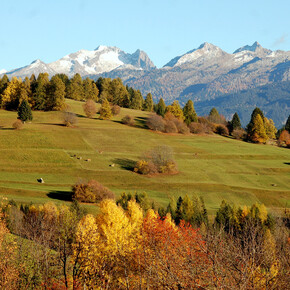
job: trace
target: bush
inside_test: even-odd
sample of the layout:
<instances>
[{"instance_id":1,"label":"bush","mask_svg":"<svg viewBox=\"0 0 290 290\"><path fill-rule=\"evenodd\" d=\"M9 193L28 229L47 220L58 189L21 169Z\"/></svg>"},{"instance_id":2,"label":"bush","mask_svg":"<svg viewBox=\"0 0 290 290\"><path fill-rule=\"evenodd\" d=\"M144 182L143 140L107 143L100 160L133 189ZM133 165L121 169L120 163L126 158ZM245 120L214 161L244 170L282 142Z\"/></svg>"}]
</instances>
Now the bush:
<instances>
[{"instance_id":1,"label":"bush","mask_svg":"<svg viewBox=\"0 0 290 290\"><path fill-rule=\"evenodd\" d=\"M126 116L122 118L122 123L128 125L133 126L135 125L135 121L133 116L127 115Z\"/></svg>"},{"instance_id":2,"label":"bush","mask_svg":"<svg viewBox=\"0 0 290 290\"><path fill-rule=\"evenodd\" d=\"M65 126L70 127L71 127L77 124L77 117L75 113L69 112L64 112L63 115L63 121Z\"/></svg>"},{"instance_id":3,"label":"bush","mask_svg":"<svg viewBox=\"0 0 290 290\"><path fill-rule=\"evenodd\" d=\"M136 167L134 168L134 172L146 175L148 174L152 174L157 173L157 170L154 164L150 161L143 160L139 160L136 164Z\"/></svg>"},{"instance_id":4,"label":"bush","mask_svg":"<svg viewBox=\"0 0 290 290\"><path fill-rule=\"evenodd\" d=\"M97 112L97 108L95 103L92 99L88 99L90 100L87 100L85 104L83 106L84 111L86 115L88 118L92 118Z\"/></svg>"},{"instance_id":5,"label":"bush","mask_svg":"<svg viewBox=\"0 0 290 290\"><path fill-rule=\"evenodd\" d=\"M149 128L149 129L162 132L164 131L165 123L162 117L156 114L152 114L147 120L146 124Z\"/></svg>"},{"instance_id":6,"label":"bush","mask_svg":"<svg viewBox=\"0 0 290 290\"><path fill-rule=\"evenodd\" d=\"M283 130L278 140L278 146L282 147L285 146L288 148L290 148L290 135L287 130Z\"/></svg>"},{"instance_id":7,"label":"bush","mask_svg":"<svg viewBox=\"0 0 290 290\"><path fill-rule=\"evenodd\" d=\"M18 119L18 120L15 121L12 125L13 128L17 130L22 128L23 126L23 122L22 121Z\"/></svg>"},{"instance_id":8,"label":"bush","mask_svg":"<svg viewBox=\"0 0 290 290\"><path fill-rule=\"evenodd\" d=\"M93 203L102 201L104 199L114 199L115 197L113 193L109 189L98 182L94 180L90 180L89 182L79 182L75 184L72 188L72 192L73 192L72 198L73 200L77 200L79 202L86 202Z\"/></svg>"},{"instance_id":9,"label":"bush","mask_svg":"<svg viewBox=\"0 0 290 290\"><path fill-rule=\"evenodd\" d=\"M120 106L116 105L113 105L111 109L112 111L113 116L115 116L119 114L121 110Z\"/></svg>"},{"instance_id":10,"label":"bush","mask_svg":"<svg viewBox=\"0 0 290 290\"><path fill-rule=\"evenodd\" d=\"M156 171L156 172L163 173L173 173L177 172L177 166L174 160L173 159L173 151L171 147L167 146L157 146L145 154L144 158L142 159L148 162L148 164L152 163L153 164ZM150 165L152 168L151 167L151 171L153 167Z\"/></svg>"},{"instance_id":11,"label":"bush","mask_svg":"<svg viewBox=\"0 0 290 290\"><path fill-rule=\"evenodd\" d=\"M189 128L190 132L194 134L212 134L213 132L213 128L212 124L210 124L206 119L206 122L197 123L195 122L190 123Z\"/></svg>"},{"instance_id":12,"label":"bush","mask_svg":"<svg viewBox=\"0 0 290 290\"><path fill-rule=\"evenodd\" d=\"M229 135L229 131L227 127L224 125L221 124L215 127L215 133L216 133L223 136L227 136Z\"/></svg>"},{"instance_id":13,"label":"bush","mask_svg":"<svg viewBox=\"0 0 290 290\"><path fill-rule=\"evenodd\" d=\"M233 131L231 135L236 139L241 140L242 140L246 138L246 131L242 129L236 129L234 130Z\"/></svg>"},{"instance_id":14,"label":"bush","mask_svg":"<svg viewBox=\"0 0 290 290\"><path fill-rule=\"evenodd\" d=\"M189 128L187 126L184 122L177 119L175 119L174 122L178 131L178 133L185 134L189 134L190 132Z\"/></svg>"},{"instance_id":15,"label":"bush","mask_svg":"<svg viewBox=\"0 0 290 290\"><path fill-rule=\"evenodd\" d=\"M167 133L177 133L178 131L176 126L174 122L175 121L170 120L166 120L165 123L164 128L164 132Z\"/></svg>"}]
</instances>

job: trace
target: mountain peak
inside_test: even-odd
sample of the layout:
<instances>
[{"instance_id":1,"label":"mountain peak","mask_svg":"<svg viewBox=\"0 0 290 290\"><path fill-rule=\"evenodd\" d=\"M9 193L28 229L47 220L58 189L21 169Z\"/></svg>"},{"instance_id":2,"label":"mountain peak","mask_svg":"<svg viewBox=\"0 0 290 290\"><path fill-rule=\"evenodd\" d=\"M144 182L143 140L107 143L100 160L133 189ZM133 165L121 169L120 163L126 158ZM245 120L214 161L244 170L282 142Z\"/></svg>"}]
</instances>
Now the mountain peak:
<instances>
[{"instance_id":1,"label":"mountain peak","mask_svg":"<svg viewBox=\"0 0 290 290\"><path fill-rule=\"evenodd\" d=\"M37 59L35 60L30 64L37 64L44 63L39 59Z\"/></svg>"},{"instance_id":2,"label":"mountain peak","mask_svg":"<svg viewBox=\"0 0 290 290\"><path fill-rule=\"evenodd\" d=\"M257 52L258 50L262 51L262 50L266 52L266 51L270 52L270 50L266 49L265 49L256 41L251 45L246 45L234 51L234 54L239 52L246 51Z\"/></svg>"}]
</instances>

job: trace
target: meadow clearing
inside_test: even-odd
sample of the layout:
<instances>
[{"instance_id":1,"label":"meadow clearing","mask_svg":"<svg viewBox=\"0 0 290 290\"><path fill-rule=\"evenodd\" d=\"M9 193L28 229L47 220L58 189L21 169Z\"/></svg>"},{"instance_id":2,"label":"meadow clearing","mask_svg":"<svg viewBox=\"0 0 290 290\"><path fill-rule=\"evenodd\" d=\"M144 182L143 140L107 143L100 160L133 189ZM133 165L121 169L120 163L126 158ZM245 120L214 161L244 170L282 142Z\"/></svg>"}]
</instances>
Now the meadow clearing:
<instances>
[{"instance_id":1,"label":"meadow clearing","mask_svg":"<svg viewBox=\"0 0 290 290\"><path fill-rule=\"evenodd\" d=\"M83 112L82 102L67 100L71 111L78 115L78 125L74 128L69 128L62 125L62 112L33 112L34 119L20 130L12 130L12 123L17 119L17 112L0 111L0 161L0 196L12 199L18 203L44 203L51 200L57 203L67 202L71 186L80 179L95 179L113 191L117 197L123 192L144 192L160 206L166 206L171 196L190 195L196 194L202 196L210 213L217 209L223 199L241 206L250 205L256 202L264 203L272 212L290 206L290 150L269 145L253 144L215 135L194 135L168 134L153 132L145 128L145 123L148 112L139 111L122 108L119 115L108 121L98 119L98 115L91 119L87 118ZM175 175L162 175L151 177L139 175L132 171L134 164L143 153L158 145L167 145L173 148L175 159L178 165L179 173ZM132 127L122 124L121 119L127 114L135 116L136 126ZM91 213L96 210L95 205L85 205ZM45 183L41 184L37 182L37 178L43 178Z\"/></svg>"}]
</instances>

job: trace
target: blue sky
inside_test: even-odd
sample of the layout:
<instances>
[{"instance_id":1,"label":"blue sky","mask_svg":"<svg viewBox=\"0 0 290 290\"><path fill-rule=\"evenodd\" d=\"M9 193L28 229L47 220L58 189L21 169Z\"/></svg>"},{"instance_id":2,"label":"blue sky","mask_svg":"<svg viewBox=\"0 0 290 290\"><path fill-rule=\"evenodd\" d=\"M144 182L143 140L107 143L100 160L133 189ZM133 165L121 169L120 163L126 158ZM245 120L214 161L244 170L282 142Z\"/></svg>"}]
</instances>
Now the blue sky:
<instances>
[{"instance_id":1,"label":"blue sky","mask_svg":"<svg viewBox=\"0 0 290 290\"><path fill-rule=\"evenodd\" d=\"M139 48L145 51L157 67L161 67L171 59L199 46L202 42L210 42L231 53L236 49L247 44L251 44L256 40L264 47L274 50L278 49L290 50L290 0L245 0L241 1L213 0L101 0L61 0L53 1L29 0L22 1L0 1L0 68L8 70L26 65L38 58L47 63L57 60L67 54L83 49L93 50L99 45L116 46L128 53L132 53Z\"/></svg>"}]
</instances>

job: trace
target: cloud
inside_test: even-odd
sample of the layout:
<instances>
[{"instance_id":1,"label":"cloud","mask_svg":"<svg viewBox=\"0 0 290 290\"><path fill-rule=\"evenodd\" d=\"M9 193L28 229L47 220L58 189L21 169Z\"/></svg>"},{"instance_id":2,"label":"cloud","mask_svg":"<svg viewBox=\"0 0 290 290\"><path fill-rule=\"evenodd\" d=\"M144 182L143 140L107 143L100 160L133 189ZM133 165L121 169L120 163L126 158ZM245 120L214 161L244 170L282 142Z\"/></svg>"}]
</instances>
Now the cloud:
<instances>
[{"instance_id":1,"label":"cloud","mask_svg":"<svg viewBox=\"0 0 290 290\"><path fill-rule=\"evenodd\" d=\"M279 38L273 43L273 46L278 46L285 43L286 41L286 39L288 35L286 34L283 35Z\"/></svg>"}]
</instances>

